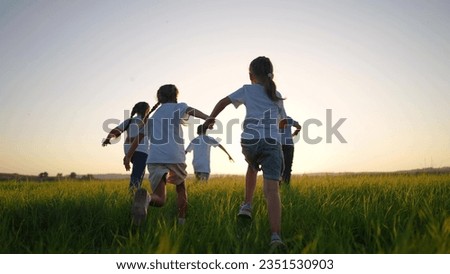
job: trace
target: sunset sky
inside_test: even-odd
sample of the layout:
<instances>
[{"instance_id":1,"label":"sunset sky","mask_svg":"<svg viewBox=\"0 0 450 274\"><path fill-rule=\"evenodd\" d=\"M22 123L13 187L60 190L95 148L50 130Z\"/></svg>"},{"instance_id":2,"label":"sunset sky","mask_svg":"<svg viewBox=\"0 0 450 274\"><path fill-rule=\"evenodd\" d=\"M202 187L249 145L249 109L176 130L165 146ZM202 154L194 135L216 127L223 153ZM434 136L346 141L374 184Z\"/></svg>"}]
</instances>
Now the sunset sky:
<instances>
[{"instance_id":1,"label":"sunset sky","mask_svg":"<svg viewBox=\"0 0 450 274\"><path fill-rule=\"evenodd\" d=\"M156 103L156 91L163 84L174 83L180 90L179 100L208 114L218 100L248 83L248 65L256 56L267 56L273 61L276 86L285 98L286 112L301 124L307 123L307 135L296 139L293 172L301 174L310 172L385 171L450 166L450 1L302 1L234 1L29 1L1 0L0 8L0 172L35 175L46 170L51 177L59 173L127 173L122 165L123 138L115 145L102 147L100 143L117 121L125 119L136 102L145 100L151 105ZM220 149L212 149L212 173L244 174L246 166L239 144L240 126L232 120L242 123L246 109L229 106L218 118L229 130L221 133L211 132L211 136L219 139L236 161L232 164ZM335 135L327 144L327 108L332 115L331 126L344 119L338 130L347 143L342 143ZM186 146L195 135L194 127L185 127ZM192 154L187 157L188 171L192 172ZM310 144L306 140L319 138L323 138L318 144ZM322 126L309 122L320 121Z\"/></svg>"}]
</instances>

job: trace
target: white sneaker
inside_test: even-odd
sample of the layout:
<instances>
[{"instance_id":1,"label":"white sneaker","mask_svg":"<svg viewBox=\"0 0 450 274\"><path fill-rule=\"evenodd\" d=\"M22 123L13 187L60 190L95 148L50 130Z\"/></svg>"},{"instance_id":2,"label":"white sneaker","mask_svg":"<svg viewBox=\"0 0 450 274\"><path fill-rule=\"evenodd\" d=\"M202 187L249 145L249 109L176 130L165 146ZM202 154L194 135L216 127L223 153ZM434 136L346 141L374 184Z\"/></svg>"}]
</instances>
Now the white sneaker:
<instances>
[{"instance_id":1,"label":"white sneaker","mask_svg":"<svg viewBox=\"0 0 450 274\"><path fill-rule=\"evenodd\" d=\"M151 198L146 189L142 188L139 188L136 192L135 194L133 203L131 211L133 222L134 224L139 225L146 219L148 206L150 202Z\"/></svg>"},{"instance_id":2,"label":"white sneaker","mask_svg":"<svg viewBox=\"0 0 450 274\"><path fill-rule=\"evenodd\" d=\"M251 219L252 219L252 208L250 204L245 203L241 205L238 215L240 217Z\"/></svg>"}]
</instances>

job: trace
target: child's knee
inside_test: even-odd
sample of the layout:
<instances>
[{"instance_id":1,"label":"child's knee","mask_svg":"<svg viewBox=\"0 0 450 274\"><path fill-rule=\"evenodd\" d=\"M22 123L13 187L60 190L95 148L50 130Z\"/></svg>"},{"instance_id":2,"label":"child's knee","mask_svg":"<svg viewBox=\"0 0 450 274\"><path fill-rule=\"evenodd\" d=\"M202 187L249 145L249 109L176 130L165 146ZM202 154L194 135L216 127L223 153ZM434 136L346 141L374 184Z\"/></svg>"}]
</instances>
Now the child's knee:
<instances>
[{"instance_id":1,"label":"child's knee","mask_svg":"<svg viewBox=\"0 0 450 274\"><path fill-rule=\"evenodd\" d=\"M176 185L176 190L178 193L182 192L180 193L186 192L186 189L185 182L181 182L183 183Z\"/></svg>"},{"instance_id":2,"label":"child's knee","mask_svg":"<svg viewBox=\"0 0 450 274\"><path fill-rule=\"evenodd\" d=\"M263 188L264 190L264 194L267 196L265 197L272 195L278 195L279 191L279 185L277 181L273 180L264 180L264 184Z\"/></svg>"}]
</instances>

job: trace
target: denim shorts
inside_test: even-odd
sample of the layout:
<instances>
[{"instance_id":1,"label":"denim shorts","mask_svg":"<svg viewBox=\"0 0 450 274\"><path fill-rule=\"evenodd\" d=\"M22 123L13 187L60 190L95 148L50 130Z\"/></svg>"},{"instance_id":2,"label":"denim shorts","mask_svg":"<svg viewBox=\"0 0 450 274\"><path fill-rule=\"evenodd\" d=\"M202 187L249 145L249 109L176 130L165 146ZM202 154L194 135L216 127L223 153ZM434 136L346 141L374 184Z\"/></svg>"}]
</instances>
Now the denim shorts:
<instances>
[{"instance_id":1,"label":"denim shorts","mask_svg":"<svg viewBox=\"0 0 450 274\"><path fill-rule=\"evenodd\" d=\"M247 162L250 166L256 170L262 170L264 179L271 180L280 181L282 173L284 168L282 148L280 143L273 139L257 139L251 140L245 139L241 139L242 152L244 155Z\"/></svg>"}]
</instances>

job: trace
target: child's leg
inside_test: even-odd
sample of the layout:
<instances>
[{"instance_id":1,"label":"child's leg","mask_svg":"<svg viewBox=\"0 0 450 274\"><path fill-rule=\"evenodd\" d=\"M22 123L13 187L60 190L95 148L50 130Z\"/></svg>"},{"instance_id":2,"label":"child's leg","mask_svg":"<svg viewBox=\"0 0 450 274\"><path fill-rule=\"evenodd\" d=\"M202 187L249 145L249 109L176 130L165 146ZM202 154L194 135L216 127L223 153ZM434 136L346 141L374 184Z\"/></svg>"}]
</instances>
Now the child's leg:
<instances>
[{"instance_id":1,"label":"child's leg","mask_svg":"<svg viewBox=\"0 0 450 274\"><path fill-rule=\"evenodd\" d=\"M283 182L286 183L290 183L291 177L292 166L293 162L294 150L294 146L292 145L283 145L282 147L284 158L284 169L282 177Z\"/></svg>"},{"instance_id":2,"label":"child's leg","mask_svg":"<svg viewBox=\"0 0 450 274\"><path fill-rule=\"evenodd\" d=\"M178 220L179 224L184 224L186 215L187 207L187 191L185 183L185 180L187 176L186 167L186 163L179 163L177 164L170 164L170 170L167 177L167 183L171 183L176 186L177 198Z\"/></svg>"},{"instance_id":3,"label":"child's leg","mask_svg":"<svg viewBox=\"0 0 450 274\"><path fill-rule=\"evenodd\" d=\"M166 200L166 176L163 176L163 177L158 185L154 191L151 195L151 200L149 205L155 207L161 207L165 204Z\"/></svg>"},{"instance_id":4,"label":"child's leg","mask_svg":"<svg viewBox=\"0 0 450 274\"><path fill-rule=\"evenodd\" d=\"M139 188L140 188L142 184L142 180L145 173L147 154L139 151L136 151L133 155L131 159L132 167L132 171L130 176L130 180L129 187L130 191L133 192Z\"/></svg>"},{"instance_id":5,"label":"child's leg","mask_svg":"<svg viewBox=\"0 0 450 274\"><path fill-rule=\"evenodd\" d=\"M178 217L183 219L186 217L187 205L187 193L186 189L185 182L180 183L182 184L176 185L177 198L178 216Z\"/></svg>"},{"instance_id":6,"label":"child's leg","mask_svg":"<svg viewBox=\"0 0 450 274\"><path fill-rule=\"evenodd\" d=\"M279 186L278 181L274 180L264 179L264 186L263 186L267 204L269 221L271 232L274 233L280 234L281 230L281 203L279 193Z\"/></svg>"},{"instance_id":7,"label":"child's leg","mask_svg":"<svg viewBox=\"0 0 450 274\"><path fill-rule=\"evenodd\" d=\"M252 204L252 202L256 186L257 176L258 170L256 170L249 165L248 166L246 176L245 195L245 199L244 203L247 204Z\"/></svg>"}]
</instances>

